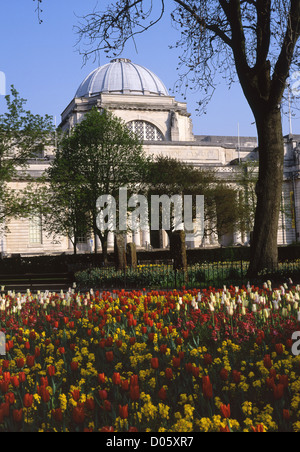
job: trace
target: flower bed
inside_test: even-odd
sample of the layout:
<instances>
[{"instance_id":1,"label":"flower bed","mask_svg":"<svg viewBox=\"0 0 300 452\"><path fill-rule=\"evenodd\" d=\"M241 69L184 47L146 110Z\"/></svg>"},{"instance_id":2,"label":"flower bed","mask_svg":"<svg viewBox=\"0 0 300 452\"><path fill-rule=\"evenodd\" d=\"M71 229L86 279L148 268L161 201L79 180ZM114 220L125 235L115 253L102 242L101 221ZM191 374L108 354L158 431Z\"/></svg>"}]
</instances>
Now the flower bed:
<instances>
[{"instance_id":1,"label":"flower bed","mask_svg":"<svg viewBox=\"0 0 300 452\"><path fill-rule=\"evenodd\" d=\"M127 431L180 432L241 431L300 431L300 358L292 338L293 333L300 330L299 319L300 287L291 285L274 289L267 283L261 288L251 287L198 290L164 291L124 291L76 293L72 291L58 294L48 292L22 295L9 292L0 298L0 328L6 338L6 355L0 358L0 431L85 431L122 432Z\"/></svg>"}]
</instances>

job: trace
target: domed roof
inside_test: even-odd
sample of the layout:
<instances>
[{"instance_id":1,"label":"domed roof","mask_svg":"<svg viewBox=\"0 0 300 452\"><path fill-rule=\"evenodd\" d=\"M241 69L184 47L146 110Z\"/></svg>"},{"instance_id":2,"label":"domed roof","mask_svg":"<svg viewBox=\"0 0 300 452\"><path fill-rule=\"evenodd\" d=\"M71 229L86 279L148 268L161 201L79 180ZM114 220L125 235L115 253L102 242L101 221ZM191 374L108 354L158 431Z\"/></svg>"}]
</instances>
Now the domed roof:
<instances>
[{"instance_id":1,"label":"domed roof","mask_svg":"<svg viewBox=\"0 0 300 452\"><path fill-rule=\"evenodd\" d=\"M75 97L90 97L102 93L128 94L141 95L168 96L169 94L164 84L154 73L142 66L133 63L128 59L118 58L105 65L100 67L87 76L78 89Z\"/></svg>"}]
</instances>

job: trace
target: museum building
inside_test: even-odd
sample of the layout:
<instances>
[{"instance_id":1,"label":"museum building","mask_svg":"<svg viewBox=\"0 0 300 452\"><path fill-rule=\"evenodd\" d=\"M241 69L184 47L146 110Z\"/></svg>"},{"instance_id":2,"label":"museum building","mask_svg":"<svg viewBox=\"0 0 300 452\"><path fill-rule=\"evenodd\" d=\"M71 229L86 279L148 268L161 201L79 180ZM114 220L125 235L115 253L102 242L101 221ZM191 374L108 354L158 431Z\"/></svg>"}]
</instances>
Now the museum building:
<instances>
[{"instance_id":1,"label":"museum building","mask_svg":"<svg viewBox=\"0 0 300 452\"><path fill-rule=\"evenodd\" d=\"M243 137L194 135L191 115L188 111L186 103L177 101L175 97L171 96L160 78L150 70L127 59L118 58L96 69L83 80L74 97L62 113L60 128L64 131L69 131L80 122L91 108L106 109L123 120L131 131L137 134L142 141L145 152L151 155L163 155L178 159L197 167L215 169L219 178L233 185L237 183L240 169L236 162L251 163L258 161L257 137ZM300 163L300 135L289 135L284 137L285 149L284 182L282 197L282 209L279 224L278 245L290 244L300 240L300 183L299 179ZM1 237L1 252L5 255L17 254L26 255L52 254L66 252L73 253L73 245L67 237L51 238L43 231L43 219L38 215L29 219L13 219L8 223L9 232ZM187 243L188 247L212 247L232 245L249 245L251 231L238 231L219 238L217 233ZM165 231L160 231L159 240L154 240L149 231L141 231L127 235L127 241L133 241L138 248L168 248L168 236ZM50 164L55 152L55 147L34 159L30 159L27 171L33 177L41 176ZM78 245L78 252L91 252L94 248L93 238L83 237ZM27 182L25 176L20 170L18 178L11 183L14 189L23 190ZM114 234L109 233L109 249L114 247ZM97 246L101 251L101 244L97 241Z\"/></svg>"}]
</instances>

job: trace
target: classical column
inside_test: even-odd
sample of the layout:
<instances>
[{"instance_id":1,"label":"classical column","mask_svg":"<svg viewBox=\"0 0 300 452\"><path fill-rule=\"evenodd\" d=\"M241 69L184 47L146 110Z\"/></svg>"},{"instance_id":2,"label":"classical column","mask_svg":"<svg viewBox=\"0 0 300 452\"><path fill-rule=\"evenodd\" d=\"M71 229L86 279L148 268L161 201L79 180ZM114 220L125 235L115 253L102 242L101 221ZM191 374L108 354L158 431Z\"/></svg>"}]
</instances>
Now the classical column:
<instances>
[{"instance_id":1,"label":"classical column","mask_svg":"<svg viewBox=\"0 0 300 452\"><path fill-rule=\"evenodd\" d=\"M150 227L149 224L146 230L142 231L142 246L146 248L151 245L151 238L150 231Z\"/></svg>"},{"instance_id":2,"label":"classical column","mask_svg":"<svg viewBox=\"0 0 300 452\"><path fill-rule=\"evenodd\" d=\"M233 238L233 244L236 245L241 245L243 244L242 233L240 231L236 231L235 233L234 231Z\"/></svg>"}]
</instances>

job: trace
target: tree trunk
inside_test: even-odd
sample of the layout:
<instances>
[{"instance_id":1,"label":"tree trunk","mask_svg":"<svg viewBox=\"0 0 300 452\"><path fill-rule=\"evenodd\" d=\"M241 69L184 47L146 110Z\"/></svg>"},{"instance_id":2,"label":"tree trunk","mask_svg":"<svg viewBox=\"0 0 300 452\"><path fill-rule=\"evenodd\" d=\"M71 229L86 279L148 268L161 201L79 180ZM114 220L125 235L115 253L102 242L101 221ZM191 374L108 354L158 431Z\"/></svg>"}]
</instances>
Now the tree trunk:
<instances>
[{"instance_id":1,"label":"tree trunk","mask_svg":"<svg viewBox=\"0 0 300 452\"><path fill-rule=\"evenodd\" d=\"M77 255L77 240L74 239L73 246L74 255Z\"/></svg>"},{"instance_id":2,"label":"tree trunk","mask_svg":"<svg viewBox=\"0 0 300 452\"><path fill-rule=\"evenodd\" d=\"M248 275L252 277L257 275L263 269L272 270L276 268L278 264L278 245L277 240L281 198L282 194L284 154L284 148L281 113L278 107L277 108L271 112L261 111L257 114L256 121L258 133L259 149L259 176L256 188L257 200L257 204L253 237L251 244L251 258Z\"/></svg>"},{"instance_id":3,"label":"tree trunk","mask_svg":"<svg viewBox=\"0 0 300 452\"><path fill-rule=\"evenodd\" d=\"M102 248L102 254L103 258L104 266L107 266L108 264L108 232L106 231L102 234L100 234L98 235L100 239Z\"/></svg>"}]
</instances>

